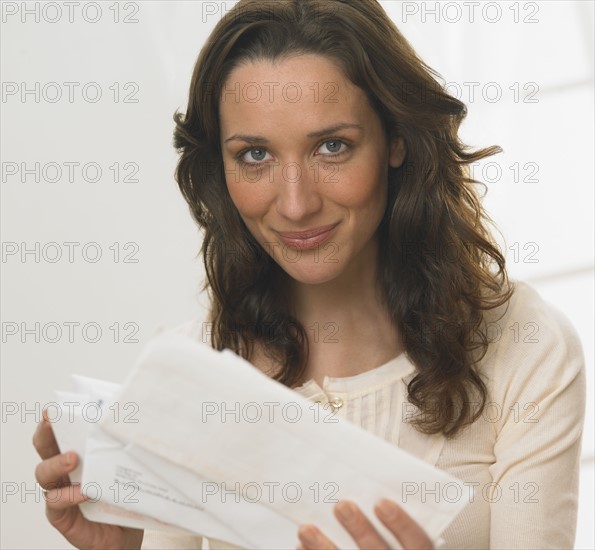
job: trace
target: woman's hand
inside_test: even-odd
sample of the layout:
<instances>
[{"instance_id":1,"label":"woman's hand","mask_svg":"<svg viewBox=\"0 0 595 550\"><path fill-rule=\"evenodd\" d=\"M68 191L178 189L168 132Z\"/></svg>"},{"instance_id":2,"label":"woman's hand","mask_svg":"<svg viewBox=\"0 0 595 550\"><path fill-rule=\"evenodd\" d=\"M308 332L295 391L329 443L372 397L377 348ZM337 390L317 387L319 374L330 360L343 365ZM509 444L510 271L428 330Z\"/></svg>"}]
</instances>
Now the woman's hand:
<instances>
[{"instance_id":1,"label":"woman's hand","mask_svg":"<svg viewBox=\"0 0 595 550\"><path fill-rule=\"evenodd\" d=\"M433 550L433 544L421 527L416 523L394 502L387 500L382 500L376 506L374 511L383 524L393 533L405 550ZM334 508L334 514L356 542L360 549L388 550L389 546L381 537L373 526L356 505L349 501L340 501ZM298 550L304 550L325 549L336 550L336 546L313 525L304 525L299 528L298 534L301 544Z\"/></svg>"},{"instance_id":2,"label":"woman's hand","mask_svg":"<svg viewBox=\"0 0 595 550\"><path fill-rule=\"evenodd\" d=\"M75 452L60 453L51 425L44 410L42 421L38 425L33 437L33 445L43 460L36 467L35 476L40 486L45 489L46 515L49 521L71 544L80 549L140 549L143 537L142 530L89 521L83 516L78 504L88 499L82 494L78 485L72 485L67 474L76 468L78 458Z\"/></svg>"}]
</instances>

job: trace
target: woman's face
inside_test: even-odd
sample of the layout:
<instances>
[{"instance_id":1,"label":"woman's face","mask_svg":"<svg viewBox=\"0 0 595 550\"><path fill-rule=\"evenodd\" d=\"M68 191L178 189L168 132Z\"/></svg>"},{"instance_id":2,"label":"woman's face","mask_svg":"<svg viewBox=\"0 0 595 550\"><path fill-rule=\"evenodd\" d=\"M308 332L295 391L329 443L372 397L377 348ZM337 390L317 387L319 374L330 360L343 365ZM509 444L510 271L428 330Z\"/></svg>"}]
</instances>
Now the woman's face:
<instances>
[{"instance_id":1,"label":"woman's face","mask_svg":"<svg viewBox=\"0 0 595 550\"><path fill-rule=\"evenodd\" d=\"M302 283L317 284L328 282L346 273L358 274L371 267L376 255L375 234L386 207L388 166L401 166L405 154L402 138L388 144L379 117L368 103L363 91L349 82L331 59L315 55L300 55L273 63L267 60L239 66L229 74L220 99L221 145L229 193L244 222L254 237L292 278Z\"/></svg>"}]
</instances>

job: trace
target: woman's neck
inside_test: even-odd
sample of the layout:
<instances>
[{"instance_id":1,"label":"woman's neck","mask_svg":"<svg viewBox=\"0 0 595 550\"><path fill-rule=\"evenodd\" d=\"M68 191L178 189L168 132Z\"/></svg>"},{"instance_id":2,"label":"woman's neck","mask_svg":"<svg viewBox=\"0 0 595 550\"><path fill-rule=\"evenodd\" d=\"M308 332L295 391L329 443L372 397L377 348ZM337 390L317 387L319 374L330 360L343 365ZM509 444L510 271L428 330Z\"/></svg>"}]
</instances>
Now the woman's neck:
<instances>
[{"instance_id":1,"label":"woman's neck","mask_svg":"<svg viewBox=\"0 0 595 550\"><path fill-rule=\"evenodd\" d=\"M294 312L299 321L306 324L310 321L331 316L337 316L341 317L368 310L377 310L381 308L382 299L378 282L377 255L377 243L373 240L368 247L360 253L340 275L326 283L316 284L306 284L293 280L291 286L291 293Z\"/></svg>"},{"instance_id":2,"label":"woman's neck","mask_svg":"<svg viewBox=\"0 0 595 550\"><path fill-rule=\"evenodd\" d=\"M379 366L398 355L402 350L402 342L383 301L379 286L377 264L377 245L368 248L357 258L336 278L326 283L315 285L308 285L294 282L291 293L296 317L307 331L309 349L309 357L304 381L312 378L321 384L323 376L352 376Z\"/></svg>"}]
</instances>

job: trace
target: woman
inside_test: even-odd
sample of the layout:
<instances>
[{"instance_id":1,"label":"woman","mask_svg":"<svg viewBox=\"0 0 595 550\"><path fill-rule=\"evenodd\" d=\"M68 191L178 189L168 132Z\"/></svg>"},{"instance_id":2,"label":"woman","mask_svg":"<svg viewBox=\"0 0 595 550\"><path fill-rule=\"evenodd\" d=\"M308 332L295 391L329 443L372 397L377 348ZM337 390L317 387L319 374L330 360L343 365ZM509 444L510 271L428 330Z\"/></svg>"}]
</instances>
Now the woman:
<instances>
[{"instance_id":1,"label":"woman","mask_svg":"<svg viewBox=\"0 0 595 550\"><path fill-rule=\"evenodd\" d=\"M488 230L489 219L479 201L467 165L500 151L496 146L471 153L456 135L467 110L463 104L446 93L376 2L294 0L271 2L241 0L218 24L202 50L194 70L186 114L176 114L175 146L181 154L175 177L197 223L204 229L203 253L211 302L212 344L216 349L231 348L264 372L308 398L328 403L337 413L465 481L471 488L468 505L442 536L448 548L570 548L574 541L585 386L581 345L571 324L525 283L510 284L503 259ZM78 548L99 548L200 547L200 537L170 537L87 522L75 506L83 499L75 487L70 498L48 499L47 518ZM67 474L76 464L58 451L47 421L39 426L33 441L43 459L35 475L42 486L68 481ZM432 541L398 504L385 501L375 512L406 548L432 548ZM388 547L354 503L339 502L335 512L360 549ZM298 534L302 549L334 547L315 526L302 526ZM230 547L211 539L210 548Z\"/></svg>"}]
</instances>

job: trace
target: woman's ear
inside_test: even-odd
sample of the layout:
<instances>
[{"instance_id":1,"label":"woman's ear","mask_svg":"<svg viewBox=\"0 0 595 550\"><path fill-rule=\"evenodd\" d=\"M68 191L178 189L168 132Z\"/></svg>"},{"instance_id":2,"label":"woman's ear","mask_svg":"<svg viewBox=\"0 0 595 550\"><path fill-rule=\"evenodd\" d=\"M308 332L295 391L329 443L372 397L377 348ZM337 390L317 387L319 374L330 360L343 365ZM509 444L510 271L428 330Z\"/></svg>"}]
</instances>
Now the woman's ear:
<instances>
[{"instance_id":1,"label":"woman's ear","mask_svg":"<svg viewBox=\"0 0 595 550\"><path fill-rule=\"evenodd\" d=\"M400 167L404 161L406 153L406 149L405 142L402 136L398 136L391 139L389 155L389 163L391 167L396 168Z\"/></svg>"}]
</instances>

